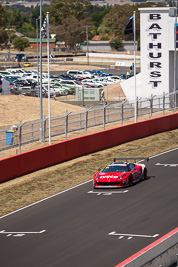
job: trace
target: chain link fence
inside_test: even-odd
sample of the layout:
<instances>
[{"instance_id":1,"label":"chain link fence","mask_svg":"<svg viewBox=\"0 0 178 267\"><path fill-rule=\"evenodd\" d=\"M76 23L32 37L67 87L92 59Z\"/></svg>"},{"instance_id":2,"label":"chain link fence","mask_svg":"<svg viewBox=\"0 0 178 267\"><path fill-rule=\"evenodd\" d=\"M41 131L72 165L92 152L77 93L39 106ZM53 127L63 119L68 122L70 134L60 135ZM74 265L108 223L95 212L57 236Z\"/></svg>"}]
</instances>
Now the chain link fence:
<instances>
[{"instance_id":1,"label":"chain link fence","mask_svg":"<svg viewBox=\"0 0 178 267\"><path fill-rule=\"evenodd\" d=\"M123 126L124 120L128 120L135 117L137 121L140 116L148 115L152 118L153 113L161 112L164 117L166 109L167 110L174 112L176 111L176 104L178 96L178 92L170 94L164 94L161 96L152 96L148 99L137 99L136 104L136 110L135 108L135 103L130 103L127 101L118 102L117 104L111 104L93 107L88 107L83 111L75 113L66 111L66 114L56 117L51 117L50 121L51 127L51 137L62 135L65 135L65 139L69 138L67 137L68 133L81 130L85 130L86 135L88 127L89 128L103 125L103 129L105 129L106 124L112 123L120 121ZM30 143L40 141L40 121L25 122L21 122L17 125L14 125L8 128L2 129L0 131L0 151L8 149L15 147L18 147L19 153L21 153L21 146ZM49 138L49 118L44 117L42 122L43 126L43 142ZM135 110L137 115L135 116Z\"/></svg>"}]
</instances>

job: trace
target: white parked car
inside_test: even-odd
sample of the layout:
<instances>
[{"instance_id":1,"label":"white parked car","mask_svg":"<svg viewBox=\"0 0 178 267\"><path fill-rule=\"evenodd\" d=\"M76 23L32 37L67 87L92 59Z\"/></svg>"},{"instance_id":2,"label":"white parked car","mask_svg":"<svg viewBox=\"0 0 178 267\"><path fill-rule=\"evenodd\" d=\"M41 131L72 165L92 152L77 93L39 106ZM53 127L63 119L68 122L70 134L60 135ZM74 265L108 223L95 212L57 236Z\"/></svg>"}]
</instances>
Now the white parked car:
<instances>
[{"instance_id":1,"label":"white parked car","mask_svg":"<svg viewBox=\"0 0 178 267\"><path fill-rule=\"evenodd\" d=\"M52 95L60 96L64 96L68 95L68 91L67 90L62 88L59 86L51 84L50 87L50 91L54 94ZM48 84L43 84L44 88L48 91Z\"/></svg>"},{"instance_id":2,"label":"white parked car","mask_svg":"<svg viewBox=\"0 0 178 267\"><path fill-rule=\"evenodd\" d=\"M103 87L103 84L99 82L95 81L92 79L86 79L82 80L82 83L87 84L88 84L97 88L99 87Z\"/></svg>"},{"instance_id":3,"label":"white parked car","mask_svg":"<svg viewBox=\"0 0 178 267\"><path fill-rule=\"evenodd\" d=\"M61 80L60 83L62 83L64 85L68 86L72 88L82 88L82 84L77 81L73 80Z\"/></svg>"},{"instance_id":4,"label":"white parked car","mask_svg":"<svg viewBox=\"0 0 178 267\"><path fill-rule=\"evenodd\" d=\"M68 74L72 75L76 77L89 78L93 78L93 75L90 73L86 71L76 70L71 70L67 71L67 73Z\"/></svg>"},{"instance_id":5,"label":"white parked car","mask_svg":"<svg viewBox=\"0 0 178 267\"><path fill-rule=\"evenodd\" d=\"M113 82L109 82L108 80L101 78L95 78L92 80L102 84L102 86L106 86L112 84L113 84Z\"/></svg>"},{"instance_id":6,"label":"white parked car","mask_svg":"<svg viewBox=\"0 0 178 267\"><path fill-rule=\"evenodd\" d=\"M117 82L124 81L118 76L110 76L109 75L108 80L112 80L110 81L114 80L112 81Z\"/></svg>"}]
</instances>

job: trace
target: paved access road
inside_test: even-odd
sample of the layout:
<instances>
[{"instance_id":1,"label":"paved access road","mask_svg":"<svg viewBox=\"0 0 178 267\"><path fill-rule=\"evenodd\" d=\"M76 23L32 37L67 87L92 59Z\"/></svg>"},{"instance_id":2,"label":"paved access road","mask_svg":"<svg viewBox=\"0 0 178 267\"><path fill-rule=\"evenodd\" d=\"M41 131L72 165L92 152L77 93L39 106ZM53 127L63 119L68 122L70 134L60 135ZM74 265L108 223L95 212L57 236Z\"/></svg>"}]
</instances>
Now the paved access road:
<instances>
[{"instance_id":1,"label":"paved access road","mask_svg":"<svg viewBox=\"0 0 178 267\"><path fill-rule=\"evenodd\" d=\"M178 204L178 196L177 192L178 184L178 148L154 157L147 163L149 179L128 188L115 190L93 190L91 181L61 193L48 199L7 216L0 218L0 267L52 267L66 267L70 266L77 267L83 266L88 267L107 267L114 266L177 227L178 215L177 216Z\"/></svg>"}]
</instances>

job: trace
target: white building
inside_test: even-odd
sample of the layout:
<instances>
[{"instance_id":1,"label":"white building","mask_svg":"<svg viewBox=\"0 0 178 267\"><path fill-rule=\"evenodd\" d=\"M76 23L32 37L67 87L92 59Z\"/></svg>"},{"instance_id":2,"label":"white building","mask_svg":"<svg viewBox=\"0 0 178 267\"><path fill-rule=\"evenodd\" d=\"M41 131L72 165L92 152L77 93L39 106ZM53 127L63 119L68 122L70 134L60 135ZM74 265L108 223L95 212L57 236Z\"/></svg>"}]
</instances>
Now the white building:
<instances>
[{"instance_id":1,"label":"white building","mask_svg":"<svg viewBox=\"0 0 178 267\"><path fill-rule=\"evenodd\" d=\"M150 97L152 93L152 95L161 95L164 93L170 93L174 91L174 65L175 37L175 8L165 7L161 8L140 8L140 20L141 60L141 74L137 78L136 89L138 97ZM133 100L134 92L134 79L132 78L121 84L128 100ZM178 88L178 82L176 78L176 88ZM176 69L176 77L178 77L177 68Z\"/></svg>"}]
</instances>

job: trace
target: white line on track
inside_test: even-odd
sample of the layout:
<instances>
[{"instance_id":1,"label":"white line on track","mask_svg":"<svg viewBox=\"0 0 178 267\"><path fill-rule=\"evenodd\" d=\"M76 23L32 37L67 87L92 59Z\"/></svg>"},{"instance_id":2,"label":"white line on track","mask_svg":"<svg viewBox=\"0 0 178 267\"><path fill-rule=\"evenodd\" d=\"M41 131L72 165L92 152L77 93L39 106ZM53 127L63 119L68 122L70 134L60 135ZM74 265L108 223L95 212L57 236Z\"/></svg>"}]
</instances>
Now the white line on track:
<instances>
[{"instance_id":1,"label":"white line on track","mask_svg":"<svg viewBox=\"0 0 178 267\"><path fill-rule=\"evenodd\" d=\"M121 194L126 193L130 190L124 190L124 191L110 192L100 192L98 191L99 192L92 191L87 192L90 194L104 195L109 196L113 194Z\"/></svg>"},{"instance_id":2,"label":"white line on track","mask_svg":"<svg viewBox=\"0 0 178 267\"><path fill-rule=\"evenodd\" d=\"M130 234L126 234L116 233L115 231L108 234L109 235L118 236L122 237L126 236L131 237L141 237L150 238L154 238L160 235L158 234L156 234L152 236L148 235L142 235Z\"/></svg>"},{"instance_id":3,"label":"white line on track","mask_svg":"<svg viewBox=\"0 0 178 267\"><path fill-rule=\"evenodd\" d=\"M46 232L46 230L42 230L39 232L6 232L5 230L1 230L0 233L1 234L5 234L7 238L8 237L22 237L27 234L44 234L42 233Z\"/></svg>"},{"instance_id":4,"label":"white line on track","mask_svg":"<svg viewBox=\"0 0 178 267\"><path fill-rule=\"evenodd\" d=\"M41 234L45 232L47 231L45 230L43 230L39 232L6 232L5 230L1 230L0 233L1 234Z\"/></svg>"},{"instance_id":5,"label":"white line on track","mask_svg":"<svg viewBox=\"0 0 178 267\"><path fill-rule=\"evenodd\" d=\"M60 192L56 194L50 196L41 200L26 206L22 208L17 210L5 215L0 217L0 219L2 219L8 216L18 212L22 210L35 205L49 199L64 193L78 187L83 185L92 181L92 180L92 179L85 182L70 188ZM151 158L152 158L168 153L178 149L178 147L164 152L163 152L150 157Z\"/></svg>"}]
</instances>

